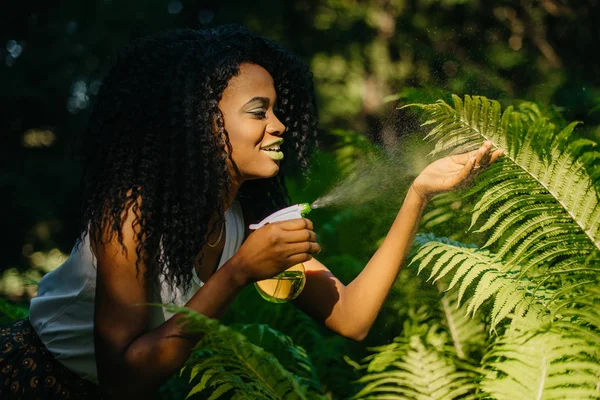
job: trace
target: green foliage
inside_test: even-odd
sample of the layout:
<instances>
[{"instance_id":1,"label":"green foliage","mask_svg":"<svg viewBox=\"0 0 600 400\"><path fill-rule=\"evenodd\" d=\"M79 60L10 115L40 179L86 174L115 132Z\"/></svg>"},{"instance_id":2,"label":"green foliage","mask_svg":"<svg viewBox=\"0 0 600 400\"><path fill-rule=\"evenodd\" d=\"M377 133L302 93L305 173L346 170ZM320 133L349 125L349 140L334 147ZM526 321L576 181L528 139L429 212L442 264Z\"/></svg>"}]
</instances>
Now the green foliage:
<instances>
[{"instance_id":1,"label":"green foliage","mask_svg":"<svg viewBox=\"0 0 600 400\"><path fill-rule=\"evenodd\" d=\"M17 305L5 299L0 298L0 325L7 323L26 317L28 314L28 310L26 307Z\"/></svg>"},{"instance_id":2,"label":"green foliage","mask_svg":"<svg viewBox=\"0 0 600 400\"><path fill-rule=\"evenodd\" d=\"M372 348L375 354L366 358L366 374L358 381L366 385L352 399L439 399L474 398L476 374L468 361L467 353L468 343L473 343L482 338L481 332L476 321L465 318L452 310L450 304L454 305L452 299L444 297L440 303L444 313L442 318L446 326L441 326L436 323L433 310L423 306L411 310L412 319L405 323L403 333L390 344Z\"/></svg>"},{"instance_id":3,"label":"green foliage","mask_svg":"<svg viewBox=\"0 0 600 400\"><path fill-rule=\"evenodd\" d=\"M488 298L494 298L494 304L490 315L490 326L492 330L517 307L525 312L532 299L541 302L545 302L551 298L551 293L535 285L525 277L519 277L517 271L505 271L506 267L502 261L488 251L470 247L457 243L448 243L442 238L421 237L416 240L423 243L411 262L419 264L419 273L426 267L431 270L429 279L435 282L443 278L452 271L454 274L446 290L450 290L457 287L458 299L459 304L470 286L476 281L475 288L467 301L466 313L474 315Z\"/></svg>"},{"instance_id":4,"label":"green foliage","mask_svg":"<svg viewBox=\"0 0 600 400\"><path fill-rule=\"evenodd\" d=\"M446 293L439 302L447 315L421 322L431 331L443 325L451 335L454 350L432 356L423 339L408 341L410 350L406 350L406 332L387 347L376 348L368 366L367 374L360 381L367 384L359 394L367 398L380 390L392 399L395 387L397 398L444 398L446 391L432 395L419 386L419 372L428 370L428 377L447 378L444 388L452 388L455 382L467 382L472 386L460 395L500 399L528 399L599 398L600 366L600 256L600 207L597 170L594 143L573 137L574 122L560 130L554 123L557 119L545 115L536 104L524 102L501 112L499 103L482 97L453 97L454 107L442 101L418 105L429 118L424 124L433 127L426 137L436 143L432 154L454 154L474 150L485 140L490 140L496 148L503 148L506 155L479 176L474 186L461 196L454 194L445 195L436 203L442 209L430 211L424 218L424 225L434 229L449 223L456 229L458 211L471 214L470 222L464 219L462 225L480 235L487 235L482 245L470 245L431 234L419 234L411 264L418 266L418 273L428 270L428 280ZM449 302L454 302L464 318L484 321L479 331L472 327L462 329L455 323ZM443 370L442 364L464 367L457 360L469 363L471 375L461 375L456 367L447 367L445 376L423 366L426 359ZM478 332L484 336L471 344L480 351L463 352L462 332ZM406 364L407 354L419 354L419 363Z\"/></svg>"},{"instance_id":5,"label":"green foliage","mask_svg":"<svg viewBox=\"0 0 600 400\"><path fill-rule=\"evenodd\" d=\"M600 364L598 360L598 350L579 337L570 335L568 331L552 329L544 332L533 332L517 338L510 337L499 341L483 360L487 372L481 382L481 388L495 399L506 400L518 398L527 399L597 399L599 395L598 385L600 374Z\"/></svg>"},{"instance_id":6,"label":"green foliage","mask_svg":"<svg viewBox=\"0 0 600 400\"><path fill-rule=\"evenodd\" d=\"M307 386L316 391L320 391L320 383L316 371L308 354L302 347L296 346L292 342L291 338L265 324L249 324L251 325L233 326L253 344L260 347L275 357L286 369L292 373Z\"/></svg>"},{"instance_id":7,"label":"green foliage","mask_svg":"<svg viewBox=\"0 0 600 400\"><path fill-rule=\"evenodd\" d=\"M569 139L575 122L560 131L542 115L534 103L522 103L517 110L510 107L502 113L498 102L479 97L466 96L464 102L454 95L454 109L444 102L422 106L431 117L425 124L436 124L427 137L437 142L433 153L470 151L478 147L483 140L491 140L495 147L505 149L506 155L482 174L469 194L478 198L472 210L472 227L484 215L488 218L478 231L494 230L483 247L496 245L498 256L506 260L505 271L515 269L524 274L536 265L551 264L560 269L578 264L592 271L600 268L600 262L595 254L600 248L600 206L594 180L586 167L586 155L577 154L578 148L587 145L587 141Z\"/></svg>"},{"instance_id":8,"label":"green foliage","mask_svg":"<svg viewBox=\"0 0 600 400\"><path fill-rule=\"evenodd\" d=\"M393 361L390 369L382 372L371 372L359 381L367 385L352 399L455 399L466 394L477 386L473 383L474 374L457 370L447 357L430 347L431 343L423 342L418 336L414 336L405 342L395 343L384 348L377 349L379 357L386 357ZM390 360L377 360L373 362L385 362ZM461 398L475 398L474 396Z\"/></svg>"},{"instance_id":9,"label":"green foliage","mask_svg":"<svg viewBox=\"0 0 600 400\"><path fill-rule=\"evenodd\" d=\"M311 374L318 377L322 390L326 393L335 393L336 397L349 397L353 392L353 386L350 382L358 378L357 372L346 363L345 358L349 357L355 359L361 358L362 354L355 354L362 348L351 341L334 334L324 328L290 303L274 305L265 301L258 295L253 287L248 287L236 300L224 319L224 323L234 323L233 327L241 326L241 330L246 334L245 329L253 329L258 326L267 326L275 330L283 332L291 339L296 346L301 346L310 357L313 367ZM278 353L271 349L268 345L264 346L249 336L250 340L255 344L259 345L275 355L287 368L291 365L280 358ZM283 346L281 350L287 349Z\"/></svg>"},{"instance_id":10,"label":"green foliage","mask_svg":"<svg viewBox=\"0 0 600 400\"><path fill-rule=\"evenodd\" d=\"M272 399L318 399L323 397L319 392L319 383L314 374L311 362L304 350L294 346L289 338L266 326L242 327L242 331L248 334L256 344L251 341L243 334L216 321L183 307L167 306L170 312L184 314L185 329L191 332L203 333L203 338L199 341L181 373L188 379L192 387L187 396L191 397L199 395L215 399L225 395L233 399L257 398ZM272 350L279 358L268 352L264 348ZM287 368L282 365L279 360L286 362Z\"/></svg>"}]
</instances>

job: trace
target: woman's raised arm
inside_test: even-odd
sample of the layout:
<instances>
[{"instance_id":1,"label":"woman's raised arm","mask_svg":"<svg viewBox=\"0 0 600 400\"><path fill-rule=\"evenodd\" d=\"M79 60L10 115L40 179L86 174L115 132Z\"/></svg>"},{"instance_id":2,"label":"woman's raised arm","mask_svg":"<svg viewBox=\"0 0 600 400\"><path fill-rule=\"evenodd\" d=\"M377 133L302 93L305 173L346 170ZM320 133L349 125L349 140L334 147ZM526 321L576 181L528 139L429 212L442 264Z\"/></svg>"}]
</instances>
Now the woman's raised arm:
<instances>
[{"instance_id":1,"label":"woman's raised arm","mask_svg":"<svg viewBox=\"0 0 600 400\"><path fill-rule=\"evenodd\" d=\"M473 152L444 158L433 163L423 170L410 188L401 208L382 244L358 276L345 287L324 265L314 259L305 263L307 282L302 293L295 302L298 307L336 332L354 340L362 340L368 333L409 252L416 234L421 216L429 198L438 193L450 190L470 182L480 167L486 167L501 155L501 149L491 153L491 143L485 143L481 148Z\"/></svg>"}]
</instances>

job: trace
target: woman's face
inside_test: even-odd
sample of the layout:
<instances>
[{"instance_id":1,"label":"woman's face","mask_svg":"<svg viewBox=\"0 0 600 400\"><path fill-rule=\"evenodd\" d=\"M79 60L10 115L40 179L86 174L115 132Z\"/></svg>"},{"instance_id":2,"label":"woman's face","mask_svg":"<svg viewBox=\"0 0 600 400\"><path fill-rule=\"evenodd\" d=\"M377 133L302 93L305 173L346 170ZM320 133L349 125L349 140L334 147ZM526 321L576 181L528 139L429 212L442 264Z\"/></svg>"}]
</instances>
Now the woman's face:
<instances>
[{"instance_id":1,"label":"woman's face","mask_svg":"<svg viewBox=\"0 0 600 400\"><path fill-rule=\"evenodd\" d=\"M232 148L230 159L234 162L231 166L233 179L241 183L253 179L273 177L278 173L280 161L284 156L280 149L283 140L282 136L286 128L274 113L274 106L276 99L276 94L272 77L264 68L255 64L241 63L239 74L230 79L219 103L219 107L223 115L225 128L227 130Z\"/></svg>"}]
</instances>

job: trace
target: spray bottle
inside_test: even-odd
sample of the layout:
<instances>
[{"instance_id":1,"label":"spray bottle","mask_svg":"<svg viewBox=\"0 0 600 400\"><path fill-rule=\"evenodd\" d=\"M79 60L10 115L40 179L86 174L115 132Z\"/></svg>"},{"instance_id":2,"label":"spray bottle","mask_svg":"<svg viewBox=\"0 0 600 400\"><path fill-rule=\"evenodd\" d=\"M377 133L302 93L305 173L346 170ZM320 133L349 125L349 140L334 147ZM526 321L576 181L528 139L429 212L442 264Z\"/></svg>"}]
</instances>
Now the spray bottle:
<instances>
[{"instance_id":1,"label":"spray bottle","mask_svg":"<svg viewBox=\"0 0 600 400\"><path fill-rule=\"evenodd\" d=\"M291 267L272 278L259 281L254 284L259 293L265 300L276 303L283 303L295 299L302 291L306 281L304 264L300 263ZM280 210L270 215L257 224L253 224L249 226L249 230L255 230L260 228L269 223L293 219L300 218L309 213L311 210L309 203L301 203Z\"/></svg>"}]
</instances>

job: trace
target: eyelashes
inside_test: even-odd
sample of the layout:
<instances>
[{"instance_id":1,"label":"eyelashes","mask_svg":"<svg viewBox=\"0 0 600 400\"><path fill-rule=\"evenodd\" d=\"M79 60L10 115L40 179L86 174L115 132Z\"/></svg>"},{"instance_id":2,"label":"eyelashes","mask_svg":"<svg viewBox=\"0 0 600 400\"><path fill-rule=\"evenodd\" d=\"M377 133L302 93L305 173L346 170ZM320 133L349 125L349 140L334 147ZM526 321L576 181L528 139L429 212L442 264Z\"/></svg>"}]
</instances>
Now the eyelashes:
<instances>
[{"instance_id":1,"label":"eyelashes","mask_svg":"<svg viewBox=\"0 0 600 400\"><path fill-rule=\"evenodd\" d=\"M258 119L265 119L266 117L266 111L258 111L254 112L252 112L250 113Z\"/></svg>"}]
</instances>

